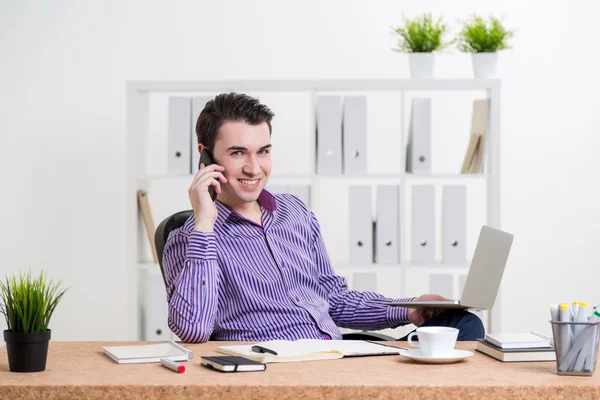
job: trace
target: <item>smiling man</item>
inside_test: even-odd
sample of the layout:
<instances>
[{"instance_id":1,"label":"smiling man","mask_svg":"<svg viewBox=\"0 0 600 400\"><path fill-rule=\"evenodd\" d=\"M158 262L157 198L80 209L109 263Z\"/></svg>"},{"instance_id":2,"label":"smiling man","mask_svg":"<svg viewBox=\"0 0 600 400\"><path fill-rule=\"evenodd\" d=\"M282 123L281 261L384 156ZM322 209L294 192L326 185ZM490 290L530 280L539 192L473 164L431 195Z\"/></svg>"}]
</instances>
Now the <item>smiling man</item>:
<instances>
[{"instance_id":1,"label":"smiling man","mask_svg":"<svg viewBox=\"0 0 600 400\"><path fill-rule=\"evenodd\" d=\"M300 199L288 194L272 194L263 189L271 173L271 121L274 115L269 108L247 95L231 93L219 95L207 103L197 122L198 150L211 152L215 164L201 166L189 189L189 197L194 213L184 225L170 234L163 253L169 308L169 327L185 342L205 342L210 339L225 341L261 341L275 339L342 339L338 327L373 330L395 327L409 323L454 326L460 330L459 340L472 340L483 335L483 327L478 317L467 312L446 312L433 316L421 310L387 306L383 303L410 299L391 299L372 292L349 291L345 279L335 274L326 251L316 217ZM425 300L443 299L440 295L428 294L416 299ZM208 190L212 185L219 196L214 203Z\"/></svg>"}]
</instances>

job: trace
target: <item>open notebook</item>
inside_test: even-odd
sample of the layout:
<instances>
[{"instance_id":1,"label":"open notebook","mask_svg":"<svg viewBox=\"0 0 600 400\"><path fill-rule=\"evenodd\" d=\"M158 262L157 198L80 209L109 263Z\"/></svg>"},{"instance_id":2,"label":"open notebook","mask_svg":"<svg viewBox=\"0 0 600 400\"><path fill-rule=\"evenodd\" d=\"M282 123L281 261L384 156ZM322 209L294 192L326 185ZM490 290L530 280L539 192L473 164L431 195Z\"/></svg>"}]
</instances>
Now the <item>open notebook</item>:
<instances>
[{"instance_id":1,"label":"open notebook","mask_svg":"<svg viewBox=\"0 0 600 400\"><path fill-rule=\"evenodd\" d=\"M168 358L174 361L187 361L193 359L193 352L172 341L164 343L145 345L115 346L107 346L103 348L105 354L118 363L133 363L160 362L160 358Z\"/></svg>"},{"instance_id":2,"label":"open notebook","mask_svg":"<svg viewBox=\"0 0 600 400\"><path fill-rule=\"evenodd\" d=\"M357 340L334 340L302 339L296 341L276 340L247 345L220 346L216 350L221 353L245 357L263 363L286 362L335 359L346 357L383 355L398 355L403 348L394 347L388 345L365 341Z\"/></svg>"}]
</instances>

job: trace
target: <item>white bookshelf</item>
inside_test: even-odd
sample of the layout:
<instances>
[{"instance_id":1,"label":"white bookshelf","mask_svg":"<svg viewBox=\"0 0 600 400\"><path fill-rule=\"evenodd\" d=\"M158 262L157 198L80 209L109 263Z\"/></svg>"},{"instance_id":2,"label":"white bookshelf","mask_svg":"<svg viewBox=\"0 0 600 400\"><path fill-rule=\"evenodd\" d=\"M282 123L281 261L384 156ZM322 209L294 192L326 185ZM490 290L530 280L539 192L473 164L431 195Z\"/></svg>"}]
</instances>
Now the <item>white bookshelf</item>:
<instances>
[{"instance_id":1,"label":"white bookshelf","mask_svg":"<svg viewBox=\"0 0 600 400\"><path fill-rule=\"evenodd\" d=\"M268 183L275 185L309 185L311 189L311 207L320 219L323 212L319 199L322 191L331 185L344 188L354 185L398 185L400 189L400 264L349 264L347 258L336 256L344 252L337 251L336 255L330 254L336 272L348 278L352 286L352 273L375 273L387 281L398 279L398 291L394 293L389 285L382 290L383 294L398 297L422 294L411 290L411 283L406 280L415 274L445 273L454 275L454 296L460 296L458 278L468 272L468 265L447 265L440 262L429 265L413 265L405 255L408 248L409 214L407 195L412 185L421 184L477 184L485 186L485 223L500 229L500 81L483 79L418 79L370 80L359 79L355 80L256 80L234 81L132 81L127 83L127 190L129 201L127 208L127 265L132 267L125 273L131 294L128 310L131 316L131 339L140 338L138 282L139 264L148 269L147 238L137 211L136 190L149 190L151 204L153 199L160 198L162 206L152 207L156 226L166 216L182 209L192 208L180 197L171 203L168 198L174 193L184 194L187 199L187 189L193 175L169 176L165 174L156 174L148 170L148 145L151 96L157 94L195 95L200 93L243 92L307 93L311 111L315 108L317 94L351 94L377 92L401 94L402 117L406 111L405 93L410 92L441 92L482 91L491 101L490 129L485 174L434 173L427 175L417 175L404 172L402 167L389 173L377 173L345 175L319 175L315 173L316 147L316 120L314 110L310 114L308 143L312 144L306 158L309 173L289 173L279 174L276 168ZM501 331L500 291L493 310L483 318L487 330ZM402 122L398 151L399 165L404 166L406 128ZM348 240L347 230L338 241ZM323 234L327 242L329 231L324 229ZM467 259L473 254L467 248Z\"/></svg>"}]
</instances>

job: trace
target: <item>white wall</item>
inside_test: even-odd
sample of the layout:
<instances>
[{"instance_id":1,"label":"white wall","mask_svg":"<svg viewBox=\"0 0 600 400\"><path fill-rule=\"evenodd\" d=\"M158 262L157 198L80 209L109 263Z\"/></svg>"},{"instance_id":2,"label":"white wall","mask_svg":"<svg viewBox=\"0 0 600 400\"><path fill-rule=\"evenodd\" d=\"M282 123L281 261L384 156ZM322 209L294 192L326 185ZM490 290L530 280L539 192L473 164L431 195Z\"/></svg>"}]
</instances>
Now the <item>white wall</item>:
<instances>
[{"instance_id":1,"label":"white wall","mask_svg":"<svg viewBox=\"0 0 600 400\"><path fill-rule=\"evenodd\" d=\"M599 239L600 207L595 183L600 161L597 157L600 100L597 96L599 63L593 29L600 6L590 0L558 7L546 1L344 1L278 1L74 2L1 1L0 6L0 174L2 191L0 197L0 277L20 269L46 270L72 287L57 310L52 325L54 340L110 340L127 338L127 316L122 311L126 302L125 261L125 142L125 81L132 80L254 79L267 78L399 78L408 76L407 57L389 50L395 43L389 28L401 22L401 16L429 10L442 15L453 25L472 11L504 15L507 24L518 29L513 49L502 54L499 73L503 80L502 128L503 228L516 235L504 282L503 323L504 330L540 329L548 331L548 304L579 299L600 303L596 287L597 243ZM470 77L470 59L456 52L438 57L438 77Z\"/></svg>"}]
</instances>

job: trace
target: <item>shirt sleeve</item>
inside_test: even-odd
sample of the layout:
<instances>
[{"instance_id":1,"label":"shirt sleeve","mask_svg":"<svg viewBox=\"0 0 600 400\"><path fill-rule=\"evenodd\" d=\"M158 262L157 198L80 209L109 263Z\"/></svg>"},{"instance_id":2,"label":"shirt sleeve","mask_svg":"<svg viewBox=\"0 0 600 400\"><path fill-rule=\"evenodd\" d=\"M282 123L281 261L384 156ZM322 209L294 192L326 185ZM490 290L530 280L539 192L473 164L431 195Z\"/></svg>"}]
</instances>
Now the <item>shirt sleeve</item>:
<instances>
[{"instance_id":1,"label":"shirt sleeve","mask_svg":"<svg viewBox=\"0 0 600 400\"><path fill-rule=\"evenodd\" d=\"M401 301L411 301L415 298L397 299L388 298L373 292L364 292L349 290L345 279L335 274L328 256L321 234L319 224L314 214L310 212L312 236L312 249L320 274L320 282L324 289L329 295L329 314L338 327L366 330L376 330L395 327L408 324L408 310L404 307L395 307L386 305L383 303Z\"/></svg>"},{"instance_id":2,"label":"shirt sleeve","mask_svg":"<svg viewBox=\"0 0 600 400\"><path fill-rule=\"evenodd\" d=\"M207 342L213 332L218 304L218 289L220 281L220 276L217 264L216 241L214 234L194 231L188 233L178 229L169 236L163 254L163 265L167 286L168 316L168 324L171 330L185 342Z\"/></svg>"}]
</instances>

